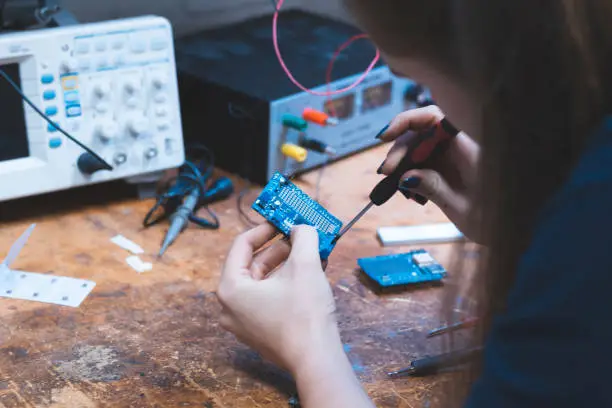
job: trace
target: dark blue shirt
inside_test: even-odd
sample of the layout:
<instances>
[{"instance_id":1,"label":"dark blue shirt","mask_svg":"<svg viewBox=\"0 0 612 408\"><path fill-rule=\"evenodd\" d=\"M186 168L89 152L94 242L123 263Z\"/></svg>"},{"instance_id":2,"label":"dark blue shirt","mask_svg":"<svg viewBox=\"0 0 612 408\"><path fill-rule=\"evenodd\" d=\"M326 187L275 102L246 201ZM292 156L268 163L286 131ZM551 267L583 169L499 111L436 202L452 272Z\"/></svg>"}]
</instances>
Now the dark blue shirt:
<instances>
[{"instance_id":1,"label":"dark blue shirt","mask_svg":"<svg viewBox=\"0 0 612 408\"><path fill-rule=\"evenodd\" d=\"M472 389L465 408L519 408L612 407L612 119L608 119L596 135L566 184L548 204L535 230L530 247L521 260L517 273L516 281L510 293L506 312L495 319L485 347L483 373Z\"/></svg>"}]
</instances>

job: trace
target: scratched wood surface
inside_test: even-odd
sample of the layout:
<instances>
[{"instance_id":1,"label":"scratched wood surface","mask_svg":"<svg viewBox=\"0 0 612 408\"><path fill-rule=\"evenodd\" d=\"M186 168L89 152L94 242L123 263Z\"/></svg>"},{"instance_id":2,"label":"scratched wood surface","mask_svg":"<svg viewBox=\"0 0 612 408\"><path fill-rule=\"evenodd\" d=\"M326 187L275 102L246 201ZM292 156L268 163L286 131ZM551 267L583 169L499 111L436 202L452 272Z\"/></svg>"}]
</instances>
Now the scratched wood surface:
<instances>
[{"instance_id":1,"label":"scratched wood surface","mask_svg":"<svg viewBox=\"0 0 612 408\"><path fill-rule=\"evenodd\" d=\"M226 252L234 237L246 228L237 215L236 197L214 206L223 226L216 232L189 227L161 261L154 258L166 229L164 224L144 230L141 222L152 202L132 199L97 200L60 194L43 200L25 200L33 205L21 215L12 210L10 220L1 223L0 253L3 257L10 245L32 221L39 224L13 267L23 270L90 279L98 283L94 291L78 309L4 299L0 299L0 407L172 407L179 406L228 407L286 407L295 387L291 378L236 341L218 326L219 305L214 294ZM409 359L438 351L441 340L425 340L426 331L437 325L442 287L379 296L361 281L356 266L356 258L408 250L408 247L382 248L375 237L376 227L447 221L438 209L430 204L422 208L398 195L383 208L375 208L339 243L329 262L328 273L335 295L345 348L361 381L379 407L428 407L432 390L441 378L390 381L385 376L386 369L402 367ZM367 203L367 194L379 177L374 173L386 153L384 146L332 164L321 175L317 170L302 177L298 183L308 192L314 194L317 178L321 176L320 202L341 219L348 220ZM108 240L119 233L140 244L146 251L144 258L154 264L153 272L138 274L124 262L129 254ZM449 245L424 246L442 263L449 266L453 247ZM251 204L257 193L256 188L248 194L244 204Z\"/></svg>"}]
</instances>

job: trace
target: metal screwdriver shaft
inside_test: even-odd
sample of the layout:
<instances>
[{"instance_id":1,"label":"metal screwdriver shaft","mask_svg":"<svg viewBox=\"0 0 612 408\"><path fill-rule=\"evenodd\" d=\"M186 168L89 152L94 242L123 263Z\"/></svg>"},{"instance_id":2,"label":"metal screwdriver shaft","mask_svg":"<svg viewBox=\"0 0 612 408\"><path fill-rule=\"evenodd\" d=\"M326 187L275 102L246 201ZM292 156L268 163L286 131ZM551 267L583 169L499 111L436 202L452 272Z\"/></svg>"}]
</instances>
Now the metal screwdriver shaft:
<instances>
[{"instance_id":1,"label":"metal screwdriver shaft","mask_svg":"<svg viewBox=\"0 0 612 408\"><path fill-rule=\"evenodd\" d=\"M369 202L367 206L362 210L347 224L346 224L338 234L334 240L334 243L338 241L345 233L351 229L353 225L361 219L370 209L374 204L373 202Z\"/></svg>"}]
</instances>

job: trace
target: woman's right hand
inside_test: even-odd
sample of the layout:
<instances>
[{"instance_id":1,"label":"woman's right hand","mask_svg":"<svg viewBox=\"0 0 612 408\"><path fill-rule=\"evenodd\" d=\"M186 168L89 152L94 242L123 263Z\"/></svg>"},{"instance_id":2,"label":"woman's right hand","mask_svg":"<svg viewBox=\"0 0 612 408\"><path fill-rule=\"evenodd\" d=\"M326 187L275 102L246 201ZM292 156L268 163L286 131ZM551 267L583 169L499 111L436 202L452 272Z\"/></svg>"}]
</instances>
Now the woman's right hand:
<instances>
[{"instance_id":1,"label":"woman's right hand","mask_svg":"<svg viewBox=\"0 0 612 408\"><path fill-rule=\"evenodd\" d=\"M429 200L433 201L465 235L476 242L481 242L480 232L470 217L475 205L472 201L472 195L475 189L480 148L476 142L461 131L458 136L452 140L448 149L439 157L434 160L429 168L410 170L401 177L400 188L403 194L423 204ZM386 159L381 166L379 173L388 175L395 169L406 152L408 142L416 133L430 129L446 115L435 105L423 108L406 111L398 115L390 124L387 130L380 136L381 140L388 142L395 142Z\"/></svg>"}]
</instances>

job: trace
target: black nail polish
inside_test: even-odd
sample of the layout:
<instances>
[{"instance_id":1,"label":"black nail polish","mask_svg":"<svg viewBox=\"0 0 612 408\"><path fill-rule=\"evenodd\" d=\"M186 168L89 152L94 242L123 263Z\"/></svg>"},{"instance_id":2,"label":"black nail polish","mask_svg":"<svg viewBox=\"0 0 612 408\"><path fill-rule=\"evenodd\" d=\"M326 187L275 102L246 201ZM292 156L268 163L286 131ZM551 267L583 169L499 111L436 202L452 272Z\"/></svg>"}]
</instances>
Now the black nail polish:
<instances>
[{"instance_id":1,"label":"black nail polish","mask_svg":"<svg viewBox=\"0 0 612 408\"><path fill-rule=\"evenodd\" d=\"M429 201L427 198L421 195L417 194L415 194L413 198L415 202L416 202L422 206L426 205Z\"/></svg>"},{"instance_id":2,"label":"black nail polish","mask_svg":"<svg viewBox=\"0 0 612 408\"><path fill-rule=\"evenodd\" d=\"M384 161L383 162L377 170L377 174L382 174L382 170L386 161L386 160Z\"/></svg>"},{"instance_id":3,"label":"black nail polish","mask_svg":"<svg viewBox=\"0 0 612 408\"><path fill-rule=\"evenodd\" d=\"M399 190L402 195L407 199L409 200L412 199L412 194L409 190L403 189L400 186Z\"/></svg>"},{"instance_id":4,"label":"black nail polish","mask_svg":"<svg viewBox=\"0 0 612 408\"><path fill-rule=\"evenodd\" d=\"M400 185L400 188L409 189L413 188L417 188L420 184L422 180L418 177L410 177L403 180L402 181Z\"/></svg>"},{"instance_id":5,"label":"black nail polish","mask_svg":"<svg viewBox=\"0 0 612 408\"><path fill-rule=\"evenodd\" d=\"M383 127L375 137L375 139L380 139L382 136L388 129L390 125L391 124L388 124L384 127Z\"/></svg>"}]
</instances>

